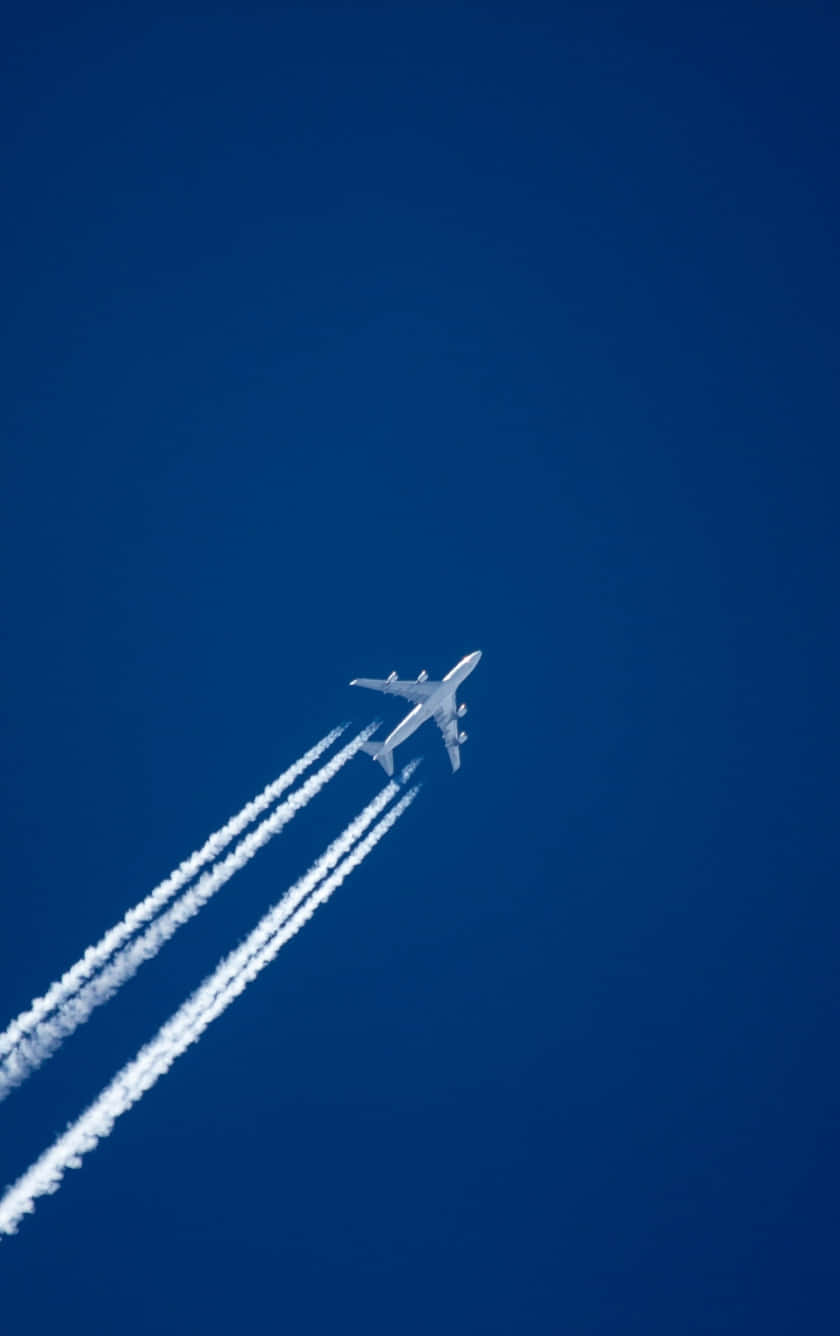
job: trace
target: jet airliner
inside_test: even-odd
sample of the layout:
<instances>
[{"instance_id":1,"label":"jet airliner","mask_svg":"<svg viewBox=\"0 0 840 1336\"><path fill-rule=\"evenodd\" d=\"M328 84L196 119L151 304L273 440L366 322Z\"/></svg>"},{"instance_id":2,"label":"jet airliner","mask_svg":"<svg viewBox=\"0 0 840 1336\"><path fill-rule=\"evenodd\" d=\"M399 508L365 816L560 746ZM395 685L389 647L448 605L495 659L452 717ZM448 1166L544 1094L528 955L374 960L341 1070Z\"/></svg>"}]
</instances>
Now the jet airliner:
<instances>
[{"instance_id":1,"label":"jet airliner","mask_svg":"<svg viewBox=\"0 0 840 1336\"><path fill-rule=\"evenodd\" d=\"M412 702L414 707L383 741L363 743L364 750L382 765L387 775L393 775L394 768L393 751L428 719L433 718L441 731L453 772L460 767L460 747L467 739L467 734L460 731L457 721L467 713L466 704L457 705L455 698L456 690L477 665L482 656L480 650L466 656L440 681L430 681L425 670L412 682L399 680L395 671L385 680L355 678L350 684L400 696Z\"/></svg>"}]
</instances>

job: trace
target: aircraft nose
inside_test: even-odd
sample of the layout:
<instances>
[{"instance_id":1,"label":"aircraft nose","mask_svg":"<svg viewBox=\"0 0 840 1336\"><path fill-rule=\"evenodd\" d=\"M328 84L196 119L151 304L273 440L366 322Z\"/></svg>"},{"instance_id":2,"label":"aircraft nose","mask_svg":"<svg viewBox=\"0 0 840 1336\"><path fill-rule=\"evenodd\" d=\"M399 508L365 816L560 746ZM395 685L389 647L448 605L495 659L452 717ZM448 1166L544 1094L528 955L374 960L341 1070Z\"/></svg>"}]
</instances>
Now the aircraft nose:
<instances>
[{"instance_id":1,"label":"aircraft nose","mask_svg":"<svg viewBox=\"0 0 840 1336\"><path fill-rule=\"evenodd\" d=\"M478 664L482 656L482 651L475 651L470 657L471 662L474 666Z\"/></svg>"}]
</instances>

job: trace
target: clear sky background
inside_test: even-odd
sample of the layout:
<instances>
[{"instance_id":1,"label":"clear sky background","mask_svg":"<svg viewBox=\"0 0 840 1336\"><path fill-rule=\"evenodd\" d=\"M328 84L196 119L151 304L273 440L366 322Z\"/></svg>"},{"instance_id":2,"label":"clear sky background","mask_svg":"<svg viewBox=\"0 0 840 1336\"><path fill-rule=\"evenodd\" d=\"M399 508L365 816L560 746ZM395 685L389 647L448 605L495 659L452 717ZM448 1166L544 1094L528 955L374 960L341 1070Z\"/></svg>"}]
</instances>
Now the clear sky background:
<instances>
[{"instance_id":1,"label":"clear sky background","mask_svg":"<svg viewBox=\"0 0 840 1336\"><path fill-rule=\"evenodd\" d=\"M500 5L23 7L4 21L2 174L2 792L6 831L0 854L0 1021L10 1018L225 818L338 720L369 721L378 701L345 686L354 675L440 676L466 651L485 653L465 692L470 737L456 778L432 729L416 736L426 786L400 825L275 963L0 1251L0 1320L4 1333L363 1332L370 1336L832 1331L836 1323L837 1033L836 653L838 24L824 5ZM379 787L381 772L362 756L0 1111L0 1183L13 1181Z\"/></svg>"}]
</instances>

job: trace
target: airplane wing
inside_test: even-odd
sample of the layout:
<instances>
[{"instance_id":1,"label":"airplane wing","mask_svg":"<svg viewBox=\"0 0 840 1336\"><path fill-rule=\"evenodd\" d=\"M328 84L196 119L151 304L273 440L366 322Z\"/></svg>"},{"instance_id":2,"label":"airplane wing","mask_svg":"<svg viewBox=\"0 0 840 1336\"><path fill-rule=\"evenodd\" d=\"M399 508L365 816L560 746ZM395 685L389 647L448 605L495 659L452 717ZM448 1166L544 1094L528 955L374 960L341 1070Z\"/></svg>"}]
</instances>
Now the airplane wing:
<instances>
[{"instance_id":1,"label":"airplane wing","mask_svg":"<svg viewBox=\"0 0 840 1336\"><path fill-rule=\"evenodd\" d=\"M435 712L434 717L442 733L444 742L451 764L453 772L458 770L460 764L459 731L456 714L455 696L453 692L445 703Z\"/></svg>"},{"instance_id":2,"label":"airplane wing","mask_svg":"<svg viewBox=\"0 0 840 1336\"><path fill-rule=\"evenodd\" d=\"M355 679L349 684L399 696L416 704L425 700L441 684L437 682L401 681L395 678L386 680L368 679Z\"/></svg>"}]
</instances>

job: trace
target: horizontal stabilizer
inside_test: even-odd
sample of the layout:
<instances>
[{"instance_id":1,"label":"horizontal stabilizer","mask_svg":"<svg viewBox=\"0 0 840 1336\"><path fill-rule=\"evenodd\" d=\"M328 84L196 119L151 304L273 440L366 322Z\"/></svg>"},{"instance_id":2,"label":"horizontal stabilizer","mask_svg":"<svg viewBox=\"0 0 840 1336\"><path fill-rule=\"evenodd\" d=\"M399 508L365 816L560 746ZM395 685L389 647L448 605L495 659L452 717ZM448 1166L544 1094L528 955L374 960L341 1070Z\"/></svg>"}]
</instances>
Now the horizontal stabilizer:
<instances>
[{"instance_id":1,"label":"horizontal stabilizer","mask_svg":"<svg viewBox=\"0 0 840 1336\"><path fill-rule=\"evenodd\" d=\"M372 742L364 742L361 749L381 764L386 773L389 777L393 776L394 768L393 751L384 749L380 743Z\"/></svg>"}]
</instances>

